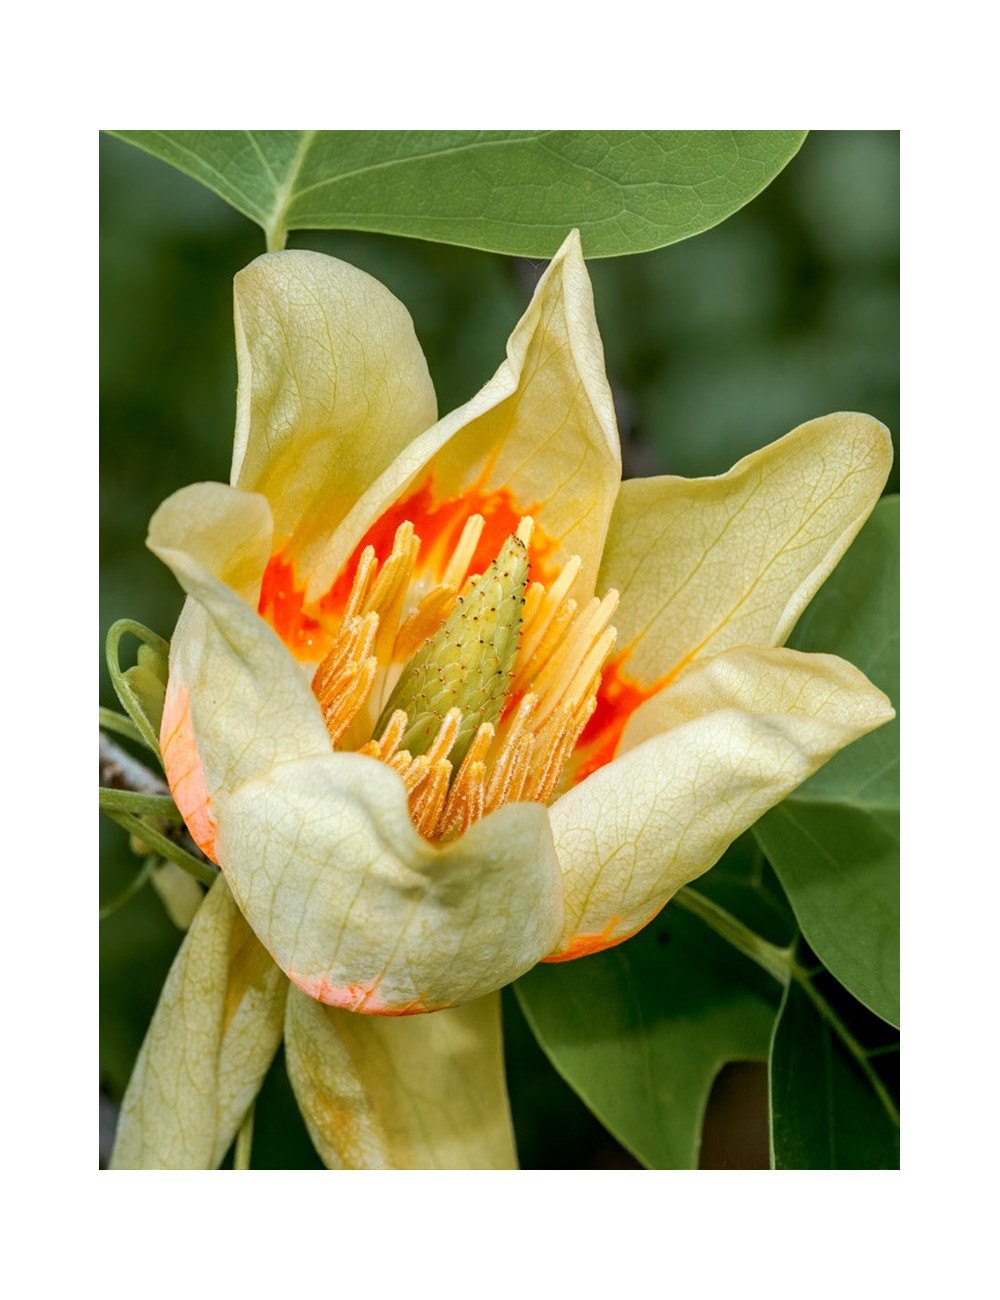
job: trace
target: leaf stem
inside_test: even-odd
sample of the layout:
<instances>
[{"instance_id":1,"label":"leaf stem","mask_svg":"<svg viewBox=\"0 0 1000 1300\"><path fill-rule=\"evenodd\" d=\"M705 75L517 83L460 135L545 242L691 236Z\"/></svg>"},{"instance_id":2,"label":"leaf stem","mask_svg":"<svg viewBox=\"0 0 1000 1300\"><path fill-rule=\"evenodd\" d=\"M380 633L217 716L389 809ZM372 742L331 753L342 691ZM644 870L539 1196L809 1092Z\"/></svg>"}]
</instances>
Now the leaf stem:
<instances>
[{"instance_id":1,"label":"leaf stem","mask_svg":"<svg viewBox=\"0 0 1000 1300\"><path fill-rule=\"evenodd\" d=\"M302 132L296 151L281 186L276 191L271 211L264 224L267 252L278 252L284 249L287 237L287 225L286 218L295 183L303 166L307 154L318 132L312 130Z\"/></svg>"},{"instance_id":2,"label":"leaf stem","mask_svg":"<svg viewBox=\"0 0 1000 1300\"><path fill-rule=\"evenodd\" d=\"M201 883L209 887L214 883L217 875L217 869L193 856L165 834L128 812L105 810L107 815L114 821L157 852L161 856L179 865Z\"/></svg>"},{"instance_id":3,"label":"leaf stem","mask_svg":"<svg viewBox=\"0 0 1000 1300\"><path fill-rule=\"evenodd\" d=\"M252 1146L254 1125L255 1103L252 1102L241 1125L236 1137L233 1164L233 1170L239 1170L250 1169L250 1161Z\"/></svg>"},{"instance_id":4,"label":"leaf stem","mask_svg":"<svg viewBox=\"0 0 1000 1300\"><path fill-rule=\"evenodd\" d=\"M713 901L687 886L674 896L674 903L693 913L724 939L767 972L784 988L793 974L792 948L782 949L767 941Z\"/></svg>"},{"instance_id":5,"label":"leaf stem","mask_svg":"<svg viewBox=\"0 0 1000 1300\"><path fill-rule=\"evenodd\" d=\"M899 1126L899 1112L883 1082L871 1064L868 1053L850 1032L834 1009L813 984L812 978L822 967L809 971L795 960L792 947L782 949L770 943L714 902L687 886L681 889L672 901L698 917L716 933L773 977L785 988L791 980L799 985L820 1015L854 1059L895 1125Z\"/></svg>"},{"instance_id":6,"label":"leaf stem","mask_svg":"<svg viewBox=\"0 0 1000 1300\"><path fill-rule=\"evenodd\" d=\"M139 743L146 744L145 739L130 718L111 709L99 706L99 728L117 733Z\"/></svg>"},{"instance_id":7,"label":"leaf stem","mask_svg":"<svg viewBox=\"0 0 1000 1300\"><path fill-rule=\"evenodd\" d=\"M134 813L138 816L151 815L178 824L182 822L182 817L173 799L169 794L144 793L99 786L99 807L101 811Z\"/></svg>"}]
</instances>

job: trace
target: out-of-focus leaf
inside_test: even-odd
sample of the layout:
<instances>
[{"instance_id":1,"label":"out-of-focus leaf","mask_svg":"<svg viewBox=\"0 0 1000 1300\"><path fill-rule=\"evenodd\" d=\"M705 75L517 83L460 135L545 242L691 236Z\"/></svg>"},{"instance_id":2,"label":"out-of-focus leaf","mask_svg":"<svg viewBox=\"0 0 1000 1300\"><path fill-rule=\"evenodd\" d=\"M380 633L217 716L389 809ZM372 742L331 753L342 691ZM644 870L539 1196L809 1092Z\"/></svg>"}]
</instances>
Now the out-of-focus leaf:
<instances>
[{"instance_id":1,"label":"out-of-focus leaf","mask_svg":"<svg viewBox=\"0 0 1000 1300\"><path fill-rule=\"evenodd\" d=\"M111 133L159 157L202 182L266 230L270 247L280 247L287 229L350 229L376 231L530 257L551 257L572 227L580 228L585 255L598 257L643 251L676 242L716 225L758 195L798 151L806 132L797 131L435 131L118 131Z\"/></svg>"},{"instance_id":2,"label":"out-of-focus leaf","mask_svg":"<svg viewBox=\"0 0 1000 1300\"><path fill-rule=\"evenodd\" d=\"M713 1081L721 1066L732 1059L765 1059L778 998L778 986L746 959L734 952L696 917L669 905L653 923L623 945L572 962L538 965L514 986L527 1019L550 1061L614 1136L649 1168L697 1168L702 1119Z\"/></svg>"},{"instance_id":3,"label":"out-of-focus leaf","mask_svg":"<svg viewBox=\"0 0 1000 1300\"><path fill-rule=\"evenodd\" d=\"M520 1169L635 1168L638 1164L630 1153L626 1152L557 1072L542 1050L525 1018L513 985L502 990L505 1069Z\"/></svg>"},{"instance_id":4,"label":"out-of-focus leaf","mask_svg":"<svg viewBox=\"0 0 1000 1300\"><path fill-rule=\"evenodd\" d=\"M788 985L775 1028L770 1063L771 1135L774 1168L780 1169L893 1169L899 1165L899 1125L858 1063L798 983Z\"/></svg>"},{"instance_id":5,"label":"out-of-focus leaf","mask_svg":"<svg viewBox=\"0 0 1000 1300\"><path fill-rule=\"evenodd\" d=\"M805 938L827 968L861 1002L893 1025L899 1025L899 726L897 719L847 748L754 826L754 833L785 888ZM789 643L801 650L834 652L858 665L899 707L899 497L883 498L850 550L804 614Z\"/></svg>"}]
</instances>

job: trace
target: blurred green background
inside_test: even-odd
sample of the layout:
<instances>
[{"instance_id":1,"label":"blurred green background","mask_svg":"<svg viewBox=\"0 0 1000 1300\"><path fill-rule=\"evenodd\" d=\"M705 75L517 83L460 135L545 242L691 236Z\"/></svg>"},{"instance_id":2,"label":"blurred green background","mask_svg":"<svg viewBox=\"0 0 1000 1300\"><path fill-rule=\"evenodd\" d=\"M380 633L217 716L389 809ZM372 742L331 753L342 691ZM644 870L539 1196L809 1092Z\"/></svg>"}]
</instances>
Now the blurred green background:
<instances>
[{"instance_id":1,"label":"blurred green background","mask_svg":"<svg viewBox=\"0 0 1000 1300\"><path fill-rule=\"evenodd\" d=\"M597 313L619 417L626 474L715 474L809 418L843 409L868 411L899 434L898 342L899 135L895 132L815 132L764 195L723 224L689 241L643 255L590 262ZM143 546L148 520L163 497L191 481L228 479L236 388L231 292L233 274L264 250L261 231L196 182L120 141L100 138L101 436L101 704L116 705L103 664L103 636L114 619L128 615L168 638L182 603L174 580ZM326 251L363 268L385 283L409 307L428 360L442 413L466 400L493 373L544 264L367 233L293 233L288 245ZM100 1084L111 1102L119 1100L180 935L148 887L101 925ZM524 1168L617 1167L633 1164L546 1063L511 996L505 995L510 1092ZM279 1057L258 1103L254 1167L319 1167L294 1106ZM702 1162L736 1163L747 1137L739 1093L760 1095L760 1079L749 1067L741 1086L725 1071L718 1090L721 1108ZM102 818L100 898L105 903L124 888L138 867L120 830ZM887 491L899 491L898 440L897 461Z\"/></svg>"}]
</instances>

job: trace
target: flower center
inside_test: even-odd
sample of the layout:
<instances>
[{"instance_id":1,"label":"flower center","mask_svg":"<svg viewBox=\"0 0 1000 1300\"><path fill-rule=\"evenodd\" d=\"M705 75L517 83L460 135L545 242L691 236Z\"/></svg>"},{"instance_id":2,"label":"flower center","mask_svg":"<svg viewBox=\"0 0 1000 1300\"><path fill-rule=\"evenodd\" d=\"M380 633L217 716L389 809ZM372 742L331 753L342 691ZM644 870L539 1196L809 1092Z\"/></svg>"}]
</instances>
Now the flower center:
<instances>
[{"instance_id":1,"label":"flower center","mask_svg":"<svg viewBox=\"0 0 1000 1300\"><path fill-rule=\"evenodd\" d=\"M387 763L403 778L415 827L427 840L452 839L501 804L521 800L549 802L595 706L602 668L617 636L609 623L619 600L615 590L581 608L567 594L580 568L580 557L571 557L548 586L528 580L532 519L526 515L482 576L466 574L484 525L482 515L469 517L439 584L426 591L413 575L420 543L409 520L397 527L391 552L380 567L371 545L361 552L337 635L311 683L335 749L355 750Z\"/></svg>"}]
</instances>

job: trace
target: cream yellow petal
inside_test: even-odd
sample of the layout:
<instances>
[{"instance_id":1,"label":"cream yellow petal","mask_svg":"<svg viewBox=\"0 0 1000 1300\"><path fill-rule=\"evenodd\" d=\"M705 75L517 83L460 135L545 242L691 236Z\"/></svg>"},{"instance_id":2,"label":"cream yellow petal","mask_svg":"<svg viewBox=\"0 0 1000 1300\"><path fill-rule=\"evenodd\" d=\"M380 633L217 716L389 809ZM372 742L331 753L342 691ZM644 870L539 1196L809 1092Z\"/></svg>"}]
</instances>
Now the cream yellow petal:
<instances>
[{"instance_id":1,"label":"cream yellow petal","mask_svg":"<svg viewBox=\"0 0 1000 1300\"><path fill-rule=\"evenodd\" d=\"M894 716L888 700L855 667L833 656L741 647L700 663L634 714L625 738L636 746L562 796L549 811L564 878L566 915L559 953L574 957L618 942L646 924L678 889L710 868L738 835L844 746Z\"/></svg>"},{"instance_id":2,"label":"cream yellow petal","mask_svg":"<svg viewBox=\"0 0 1000 1300\"><path fill-rule=\"evenodd\" d=\"M161 731L161 746L173 794L201 846L212 852L199 831L199 801L209 801L205 819L216 821L216 796L277 763L330 751L330 744L318 705L302 672L273 631L255 612L260 576L270 551L271 530L270 512L265 498L216 484L198 484L177 493L161 506L151 521L148 546L170 567L189 597L171 642L170 673Z\"/></svg>"},{"instance_id":3,"label":"cream yellow petal","mask_svg":"<svg viewBox=\"0 0 1000 1300\"><path fill-rule=\"evenodd\" d=\"M291 1083L312 1140L326 1167L334 1169L516 1169L517 1161L505 1083L499 994L493 994L457 1008L426 1015L398 1018L362 1016L320 1004L292 987L288 1000L285 1036L286 1062Z\"/></svg>"},{"instance_id":4,"label":"cream yellow petal","mask_svg":"<svg viewBox=\"0 0 1000 1300\"><path fill-rule=\"evenodd\" d=\"M503 806L451 844L439 848L422 839L412 826L402 781L387 765L355 754L331 754L325 758L281 765L236 790L220 807L218 856L244 914L281 967L300 988L327 1004L374 1014L435 1009L475 999L517 978L554 945L562 927L561 879L544 806L526 803Z\"/></svg>"},{"instance_id":5,"label":"cream yellow petal","mask_svg":"<svg viewBox=\"0 0 1000 1300\"><path fill-rule=\"evenodd\" d=\"M111 1162L111 1168L214 1169L220 1164L259 1089L281 1040L288 982L244 922L224 881L220 878L206 896L171 968L124 1097Z\"/></svg>"},{"instance_id":6,"label":"cream yellow petal","mask_svg":"<svg viewBox=\"0 0 1000 1300\"><path fill-rule=\"evenodd\" d=\"M745 458L724 476L692 480L664 476L622 483L601 568L599 586L618 588L622 599L615 618L620 646L631 649L624 671L637 682L650 683L679 670L697 658L716 654L738 645L782 645L809 600L839 560L879 498L891 465L892 451L888 430L870 416L842 412L808 422L769 446Z\"/></svg>"},{"instance_id":7,"label":"cream yellow petal","mask_svg":"<svg viewBox=\"0 0 1000 1300\"><path fill-rule=\"evenodd\" d=\"M614 407L594 311L592 291L576 231L571 233L540 280L530 305L508 341L506 361L478 394L413 443L359 501L323 559L311 573L306 597L317 600L330 586L357 540L380 514L410 488L431 481L436 501L470 493L470 513L476 509L476 497L506 489L515 512L530 513L553 544L552 555L557 562L578 553L584 561L575 593L590 597L621 474L620 452Z\"/></svg>"},{"instance_id":8,"label":"cream yellow petal","mask_svg":"<svg viewBox=\"0 0 1000 1300\"><path fill-rule=\"evenodd\" d=\"M184 565L211 574L255 609L259 595L261 578L272 551L273 527L271 511L266 498L258 494L240 491L218 483L207 482L192 484L176 492L161 505L151 519L147 544L161 559L161 552L177 553Z\"/></svg>"},{"instance_id":9,"label":"cream yellow petal","mask_svg":"<svg viewBox=\"0 0 1000 1300\"><path fill-rule=\"evenodd\" d=\"M430 427L437 418L436 398L409 313L383 285L359 269L321 253L299 250L263 255L235 277L235 313L239 383L235 445L231 480L234 486L266 495L274 512L276 536L302 572L359 495L414 437Z\"/></svg>"}]
</instances>

